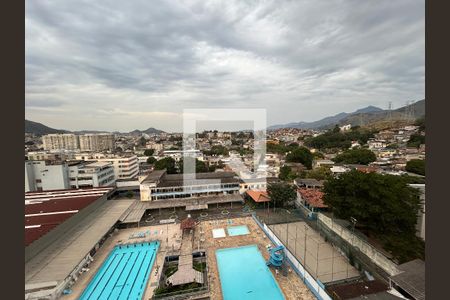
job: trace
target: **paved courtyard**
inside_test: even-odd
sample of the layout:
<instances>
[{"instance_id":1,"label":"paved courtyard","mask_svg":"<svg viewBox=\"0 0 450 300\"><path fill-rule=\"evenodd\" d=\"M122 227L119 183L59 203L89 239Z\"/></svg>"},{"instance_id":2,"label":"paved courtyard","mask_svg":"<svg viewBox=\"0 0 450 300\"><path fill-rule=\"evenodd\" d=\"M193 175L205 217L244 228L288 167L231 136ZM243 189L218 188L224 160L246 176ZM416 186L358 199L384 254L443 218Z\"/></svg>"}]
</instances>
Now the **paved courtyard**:
<instances>
[{"instance_id":1,"label":"paved courtyard","mask_svg":"<svg viewBox=\"0 0 450 300\"><path fill-rule=\"evenodd\" d=\"M250 245L257 245L266 260L270 257L266 247L269 243L273 246L268 238L255 222L252 217L243 217L218 220L198 221L194 234L193 251L202 250L206 251L208 267L208 279L210 286L210 299L219 300L223 299L221 290L221 286L216 261L215 252L217 249ZM140 242L154 240L159 240L161 244L157 254L155 262L151 272L145 295L143 299L150 299L159 281L165 256L169 254L180 254L181 236L180 224L166 224L164 225L148 226L118 230L105 243L99 250L94 257L94 261L89 265L89 271L85 272L79 276L78 280L72 288L72 294L63 296L61 299L73 300L78 299L114 246L119 243ZM289 268L288 275L284 277L281 273L271 269L273 275L277 281L286 299L311 300L316 299L299 276L295 272ZM236 236L227 236L223 238L213 238L212 234L212 230L218 228L225 228L231 224L227 223L232 221L232 225L246 225L249 229L250 233L246 235ZM153 233L144 238L136 238L130 239L130 236L139 232L149 232Z\"/></svg>"},{"instance_id":2,"label":"paved courtyard","mask_svg":"<svg viewBox=\"0 0 450 300\"><path fill-rule=\"evenodd\" d=\"M246 235L234 236L227 236L223 238L213 238L212 233L212 229L225 228L230 225L227 219L219 220L204 221L200 222L195 231L195 237L194 248L206 249L208 265L209 270L208 274L210 286L211 299L218 300L223 299L221 290L221 286L216 261L215 251L222 248L238 247L248 245L257 245L265 260L268 260L269 254L265 247L269 244L273 245L265 234L254 221L252 217L237 218L229 219L232 223L231 225L246 225L249 229L250 233ZM316 299L300 278L294 271L290 269L286 277L281 274L276 272L271 268L270 270L277 281L286 299L298 299L311 300Z\"/></svg>"},{"instance_id":3,"label":"paved courtyard","mask_svg":"<svg viewBox=\"0 0 450 300\"><path fill-rule=\"evenodd\" d=\"M358 270L351 266L345 256L344 256L321 236L304 222L289 223L272 225L268 226L297 259L304 265L306 264L306 269L313 277L318 278L321 282L326 283L359 276Z\"/></svg>"}]
</instances>

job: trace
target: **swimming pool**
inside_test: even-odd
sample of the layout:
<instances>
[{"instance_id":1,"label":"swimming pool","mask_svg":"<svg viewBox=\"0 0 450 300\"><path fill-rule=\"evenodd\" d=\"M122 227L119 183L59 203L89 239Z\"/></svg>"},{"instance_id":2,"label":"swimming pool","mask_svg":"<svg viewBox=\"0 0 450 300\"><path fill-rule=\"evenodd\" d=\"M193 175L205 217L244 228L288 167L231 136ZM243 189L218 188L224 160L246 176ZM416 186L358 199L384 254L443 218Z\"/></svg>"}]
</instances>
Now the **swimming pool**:
<instances>
[{"instance_id":1,"label":"swimming pool","mask_svg":"<svg viewBox=\"0 0 450 300\"><path fill-rule=\"evenodd\" d=\"M249 230L247 226L245 225L241 225L239 226L231 226L227 227L227 231L229 236L233 236L244 235L249 234Z\"/></svg>"},{"instance_id":2,"label":"swimming pool","mask_svg":"<svg viewBox=\"0 0 450 300\"><path fill-rule=\"evenodd\" d=\"M119 245L114 248L88 285L79 299L81 300L94 299L142 299L143 295L156 255L159 245L159 241L149 242L125 245Z\"/></svg>"},{"instance_id":3,"label":"swimming pool","mask_svg":"<svg viewBox=\"0 0 450 300\"><path fill-rule=\"evenodd\" d=\"M243 247L220 249L216 251L216 255L223 296L224 300L258 300L263 299L280 300L285 299L276 281L268 267L262 255L255 244Z\"/></svg>"}]
</instances>

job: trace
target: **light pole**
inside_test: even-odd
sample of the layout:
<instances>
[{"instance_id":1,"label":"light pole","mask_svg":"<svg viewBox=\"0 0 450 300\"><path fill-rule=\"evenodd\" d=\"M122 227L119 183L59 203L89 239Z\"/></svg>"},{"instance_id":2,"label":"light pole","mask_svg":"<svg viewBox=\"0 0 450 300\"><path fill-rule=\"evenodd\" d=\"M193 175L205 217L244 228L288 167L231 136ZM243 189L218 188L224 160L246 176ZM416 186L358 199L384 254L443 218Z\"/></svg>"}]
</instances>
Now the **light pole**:
<instances>
[{"instance_id":1,"label":"light pole","mask_svg":"<svg viewBox=\"0 0 450 300\"><path fill-rule=\"evenodd\" d=\"M355 226L357 222L357 221L354 217L350 217L350 221L351 221L353 225L352 228L352 233L351 246L353 246L354 238L354 232ZM348 250L349 249L348 253L349 259L349 261L347 265L347 280L348 278L349 269L350 259L350 253L351 249L349 246Z\"/></svg>"}]
</instances>

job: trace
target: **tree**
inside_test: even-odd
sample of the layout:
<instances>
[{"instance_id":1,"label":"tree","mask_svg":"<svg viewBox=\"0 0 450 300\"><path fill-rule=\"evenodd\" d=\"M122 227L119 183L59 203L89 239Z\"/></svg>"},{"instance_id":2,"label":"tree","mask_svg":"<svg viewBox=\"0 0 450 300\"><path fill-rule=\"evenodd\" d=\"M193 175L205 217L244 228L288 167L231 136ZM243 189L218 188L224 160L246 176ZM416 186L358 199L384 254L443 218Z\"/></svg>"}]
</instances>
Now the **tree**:
<instances>
[{"instance_id":1,"label":"tree","mask_svg":"<svg viewBox=\"0 0 450 300\"><path fill-rule=\"evenodd\" d=\"M407 181L402 176L386 175L375 173L365 173L354 170L343 174L337 178L329 179L324 185L324 202L331 207L335 216L342 219L348 220L352 217L358 221L358 226L366 228L368 232L379 238L385 246L398 260L413 259L418 257L410 257L411 253L415 252L401 246L409 247L415 244L417 252L421 253L421 247L416 238L416 228L417 216L421 205L418 190L409 186ZM398 239L394 244L392 239Z\"/></svg>"},{"instance_id":2,"label":"tree","mask_svg":"<svg viewBox=\"0 0 450 300\"><path fill-rule=\"evenodd\" d=\"M144 151L144 155L147 156L153 156L154 152L154 149L147 149Z\"/></svg>"},{"instance_id":3,"label":"tree","mask_svg":"<svg viewBox=\"0 0 450 300\"><path fill-rule=\"evenodd\" d=\"M142 136L139 140L138 145L141 146L145 146L146 144L146 139Z\"/></svg>"},{"instance_id":4,"label":"tree","mask_svg":"<svg viewBox=\"0 0 450 300\"><path fill-rule=\"evenodd\" d=\"M280 169L279 179L283 180L284 181L288 181L292 180L296 178L296 174L292 172L292 171L291 167L287 166L282 166Z\"/></svg>"},{"instance_id":5,"label":"tree","mask_svg":"<svg viewBox=\"0 0 450 300\"><path fill-rule=\"evenodd\" d=\"M408 172L409 172L425 176L425 160L417 159L413 159L409 161L406 164L405 170Z\"/></svg>"},{"instance_id":6,"label":"tree","mask_svg":"<svg viewBox=\"0 0 450 300\"><path fill-rule=\"evenodd\" d=\"M327 180L331 178L332 177L332 173L329 167L323 166L319 167L319 168L307 171L305 176L307 177L305 178L312 178L318 180Z\"/></svg>"},{"instance_id":7,"label":"tree","mask_svg":"<svg viewBox=\"0 0 450 300\"><path fill-rule=\"evenodd\" d=\"M206 163L195 158L195 172L198 173L209 172L209 169ZM193 163L194 158L190 157L185 157L181 159L180 159L177 165L178 165L178 169L180 173L183 173L184 167L184 160L188 161L187 162L191 161L189 162Z\"/></svg>"},{"instance_id":8,"label":"tree","mask_svg":"<svg viewBox=\"0 0 450 300\"><path fill-rule=\"evenodd\" d=\"M420 148L418 147L422 144L425 144L425 136L420 134L412 134L409 139L406 146L411 147Z\"/></svg>"},{"instance_id":9,"label":"tree","mask_svg":"<svg viewBox=\"0 0 450 300\"><path fill-rule=\"evenodd\" d=\"M287 162L294 162L301 163L309 169L313 168L312 167L312 164L313 156L309 150L307 148L303 147L299 147L290 152L286 157Z\"/></svg>"},{"instance_id":10,"label":"tree","mask_svg":"<svg viewBox=\"0 0 450 300\"><path fill-rule=\"evenodd\" d=\"M221 145L215 145L211 147L211 150L207 150L203 152L207 155L220 155L227 156L229 153L228 149L225 147Z\"/></svg>"},{"instance_id":11,"label":"tree","mask_svg":"<svg viewBox=\"0 0 450 300\"><path fill-rule=\"evenodd\" d=\"M168 174L173 174L177 173L175 161L174 159L170 157L166 157L155 162L154 164L154 168L157 170L161 170L166 169Z\"/></svg>"},{"instance_id":12,"label":"tree","mask_svg":"<svg viewBox=\"0 0 450 300\"><path fill-rule=\"evenodd\" d=\"M354 149L345 151L345 152L338 155L334 158L334 161L338 163L355 164L360 164L367 165L372 162L376 160L376 156L371 150L362 148L357 148L359 149Z\"/></svg>"},{"instance_id":13,"label":"tree","mask_svg":"<svg viewBox=\"0 0 450 300\"><path fill-rule=\"evenodd\" d=\"M151 156L147 159L147 163L149 164L153 164L157 161L156 158L155 158L152 156Z\"/></svg>"},{"instance_id":14,"label":"tree","mask_svg":"<svg viewBox=\"0 0 450 300\"><path fill-rule=\"evenodd\" d=\"M423 117L416 119L415 123L414 124L414 125L419 126L419 130L421 131L425 131L425 117Z\"/></svg>"},{"instance_id":15,"label":"tree","mask_svg":"<svg viewBox=\"0 0 450 300\"><path fill-rule=\"evenodd\" d=\"M323 134L319 135L315 137L307 138L305 141L305 145L309 147L323 150L328 149L342 149L344 150L350 148L352 141L358 141L362 145L367 143L368 139L374 136L374 131L363 129L358 127L354 127L349 131L343 132L339 132L335 130L330 130Z\"/></svg>"},{"instance_id":16,"label":"tree","mask_svg":"<svg viewBox=\"0 0 450 300\"><path fill-rule=\"evenodd\" d=\"M268 185L267 190L268 195L273 203L274 207L286 207L291 206L291 203L295 201L297 197L296 190L294 186L283 182L279 182L277 183L272 183Z\"/></svg>"}]
</instances>

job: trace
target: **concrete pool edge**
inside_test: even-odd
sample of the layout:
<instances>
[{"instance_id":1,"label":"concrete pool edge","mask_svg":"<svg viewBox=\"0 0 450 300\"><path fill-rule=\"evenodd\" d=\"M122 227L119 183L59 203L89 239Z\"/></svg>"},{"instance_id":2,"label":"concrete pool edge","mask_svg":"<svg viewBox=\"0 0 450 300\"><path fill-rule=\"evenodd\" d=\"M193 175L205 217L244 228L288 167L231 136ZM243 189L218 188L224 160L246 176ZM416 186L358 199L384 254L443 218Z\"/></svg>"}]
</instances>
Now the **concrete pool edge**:
<instances>
[{"instance_id":1,"label":"concrete pool edge","mask_svg":"<svg viewBox=\"0 0 450 300\"><path fill-rule=\"evenodd\" d=\"M220 289L222 296L223 299L225 299L224 287L223 280L222 276L223 276L219 262L218 255L218 253L229 252L241 249L249 248L256 249L256 254L257 252L264 263L265 264L263 264L266 270L267 269L269 276L273 281L280 295L282 300L286 299L286 297L278 281L270 269L266 264L266 261L263 254L260 249L259 245L257 244L250 244L246 245L233 247L222 248L215 250L216 266L217 266L219 283L220 283Z\"/></svg>"},{"instance_id":2,"label":"concrete pool edge","mask_svg":"<svg viewBox=\"0 0 450 300\"><path fill-rule=\"evenodd\" d=\"M145 253L140 263L142 264L147 260L148 267L142 268L134 268L134 262L130 269L126 281L129 275L135 272L134 280L129 291L134 293L134 297L138 295L139 299L143 299L149 286L152 272L154 269L161 244L161 240L148 240L146 241L140 241L125 243L120 242L115 244L103 260L96 270L95 274L89 279L79 295L77 299L90 299L95 292L96 286L101 282L97 279L104 280L101 278L107 274L109 267L113 265L112 258L121 254L121 251L130 248L130 249L141 248L147 248L147 250L133 253ZM124 266L118 277L114 275L114 271L109 277L111 278L116 277L117 281L106 290L111 290L111 294L120 285L116 286L125 267ZM141 287L136 289L135 287L136 279L140 277L142 281ZM153 253L149 260L146 259L147 253ZM110 285L109 280L104 285L103 289ZM139 259L139 254L138 254L135 261L136 263ZM120 261L119 262L114 268L119 267ZM130 251L130 258L133 254ZM93 284L95 289L91 289ZM127 296L130 297L131 293ZM123 256L126 253L122 253ZM122 299L120 296L118 299Z\"/></svg>"},{"instance_id":3,"label":"concrete pool edge","mask_svg":"<svg viewBox=\"0 0 450 300\"><path fill-rule=\"evenodd\" d=\"M232 237L235 236L239 236L246 235L250 234L250 231L247 225L234 225L232 226L227 226L226 228L228 236Z\"/></svg>"}]
</instances>

